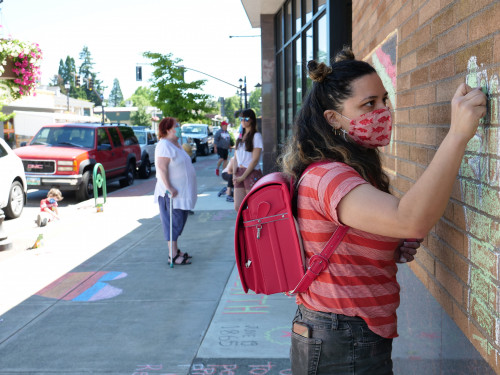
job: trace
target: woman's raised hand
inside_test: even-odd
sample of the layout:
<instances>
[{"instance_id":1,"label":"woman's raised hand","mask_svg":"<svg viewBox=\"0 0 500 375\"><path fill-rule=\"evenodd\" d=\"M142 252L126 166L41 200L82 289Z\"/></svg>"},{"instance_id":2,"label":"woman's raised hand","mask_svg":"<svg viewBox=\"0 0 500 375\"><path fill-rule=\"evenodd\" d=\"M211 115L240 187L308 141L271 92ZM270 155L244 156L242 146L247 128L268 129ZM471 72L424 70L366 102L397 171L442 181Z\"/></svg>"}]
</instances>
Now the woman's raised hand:
<instances>
[{"instance_id":1,"label":"woman's raised hand","mask_svg":"<svg viewBox=\"0 0 500 375\"><path fill-rule=\"evenodd\" d=\"M451 122L450 133L452 133L463 137L467 141L471 139L476 132L480 119L486 115L486 95L482 92L480 88L472 88L463 82L458 88L451 102Z\"/></svg>"}]
</instances>

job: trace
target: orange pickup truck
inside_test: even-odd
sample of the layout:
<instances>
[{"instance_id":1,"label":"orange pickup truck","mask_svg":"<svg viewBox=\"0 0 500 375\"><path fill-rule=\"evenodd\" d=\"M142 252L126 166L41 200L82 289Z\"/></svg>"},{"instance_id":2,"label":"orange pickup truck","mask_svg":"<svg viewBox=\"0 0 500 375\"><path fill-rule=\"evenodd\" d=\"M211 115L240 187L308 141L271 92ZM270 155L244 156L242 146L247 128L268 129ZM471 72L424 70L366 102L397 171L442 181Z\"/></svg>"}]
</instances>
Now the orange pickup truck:
<instances>
[{"instance_id":1,"label":"orange pickup truck","mask_svg":"<svg viewBox=\"0 0 500 375\"><path fill-rule=\"evenodd\" d=\"M82 201L93 197L93 167L100 162L104 168L107 182L119 181L121 186L127 186L133 184L136 173L141 163L141 150L137 139L131 127L120 125L102 125L98 123L76 123L74 124L57 124L44 126L37 132L28 145L15 149L15 153L22 159L27 181L28 188L41 189L48 189L56 187L63 191L75 191L77 200Z\"/></svg>"}]
</instances>

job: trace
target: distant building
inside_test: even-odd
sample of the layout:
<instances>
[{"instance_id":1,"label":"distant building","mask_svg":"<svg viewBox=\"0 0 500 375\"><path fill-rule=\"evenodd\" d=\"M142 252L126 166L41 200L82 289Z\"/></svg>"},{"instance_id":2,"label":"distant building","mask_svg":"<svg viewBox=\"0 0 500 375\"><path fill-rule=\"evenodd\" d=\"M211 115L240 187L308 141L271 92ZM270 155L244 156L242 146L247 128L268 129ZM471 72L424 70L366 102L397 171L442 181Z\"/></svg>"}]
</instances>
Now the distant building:
<instances>
[{"instance_id":1,"label":"distant building","mask_svg":"<svg viewBox=\"0 0 500 375\"><path fill-rule=\"evenodd\" d=\"M16 113L14 117L3 124L3 137L7 143L13 147L17 147L22 142L30 140L43 125L54 123L77 122L90 122L99 121L99 117L94 116L93 110L94 103L84 100L71 98L61 93L59 87L39 86L36 91L36 95L22 97L3 106L2 112L6 114Z\"/></svg>"},{"instance_id":2,"label":"distant building","mask_svg":"<svg viewBox=\"0 0 500 375\"><path fill-rule=\"evenodd\" d=\"M128 106L124 107L104 107L104 114L106 122L117 123L129 125L136 125L131 122L131 117L134 112L138 111L138 107ZM146 112L151 115L151 126L154 130L158 122L163 117L161 112L162 111L155 107L146 107ZM102 107L98 107L94 108L94 113L102 118Z\"/></svg>"}]
</instances>

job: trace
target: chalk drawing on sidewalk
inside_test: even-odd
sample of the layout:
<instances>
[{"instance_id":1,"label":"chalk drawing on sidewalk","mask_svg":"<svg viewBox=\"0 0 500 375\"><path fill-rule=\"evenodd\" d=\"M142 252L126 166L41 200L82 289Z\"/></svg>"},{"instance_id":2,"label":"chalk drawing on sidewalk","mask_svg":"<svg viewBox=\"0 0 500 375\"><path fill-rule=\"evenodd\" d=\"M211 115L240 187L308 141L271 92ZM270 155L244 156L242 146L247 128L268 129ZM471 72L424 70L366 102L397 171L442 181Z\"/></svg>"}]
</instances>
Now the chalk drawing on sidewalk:
<instances>
[{"instance_id":1,"label":"chalk drawing on sidewalk","mask_svg":"<svg viewBox=\"0 0 500 375\"><path fill-rule=\"evenodd\" d=\"M229 364L214 364L194 363L189 374L192 375L241 375L245 374L252 375L269 375L273 374L284 375L291 375L291 368L277 368L280 366L271 361L264 362L257 364L244 364L240 365L235 363Z\"/></svg>"},{"instance_id":2,"label":"chalk drawing on sidewalk","mask_svg":"<svg viewBox=\"0 0 500 375\"><path fill-rule=\"evenodd\" d=\"M281 327L276 327L266 332L265 333L265 338L269 341L275 344L282 345L290 346L291 344L291 331L289 326L279 326Z\"/></svg>"},{"instance_id":3,"label":"chalk drawing on sidewalk","mask_svg":"<svg viewBox=\"0 0 500 375\"><path fill-rule=\"evenodd\" d=\"M142 365L137 365L135 371L131 374L134 375L146 375L153 374L153 373L157 375L178 375L175 373L163 373L165 372L158 373L158 371L162 371L163 369L163 365L154 365L146 364L144 365L140 364Z\"/></svg>"},{"instance_id":4,"label":"chalk drawing on sidewalk","mask_svg":"<svg viewBox=\"0 0 500 375\"><path fill-rule=\"evenodd\" d=\"M461 164L459 176L468 243L468 257L471 261L468 271L468 300L467 312L488 335L495 340L495 345L500 346L500 297L499 290L496 284L499 276L500 253L500 222L499 218L500 210L500 134L498 126L499 122L499 78L495 73L489 80L487 70L478 65L476 56L472 56L468 61L466 83L473 88L480 87L488 97L487 110L486 116L481 119L479 128L473 138L469 141L464 159ZM492 351L498 353L498 349L494 348L486 341L478 340L477 335L474 339L482 346L486 345L486 350L488 354Z\"/></svg>"},{"instance_id":5,"label":"chalk drawing on sidewalk","mask_svg":"<svg viewBox=\"0 0 500 375\"><path fill-rule=\"evenodd\" d=\"M81 301L90 302L113 298L121 294L123 290L108 284L109 281L121 279L128 275L124 272L100 271L98 272L75 272L67 273L46 287L36 293L36 295L43 297L69 301Z\"/></svg>"},{"instance_id":6,"label":"chalk drawing on sidewalk","mask_svg":"<svg viewBox=\"0 0 500 375\"><path fill-rule=\"evenodd\" d=\"M255 325L249 325L247 324L242 326L240 325L231 325L221 326L219 332L218 341L220 347L240 346L244 347L257 346L259 341L256 341L257 331L259 327Z\"/></svg>"},{"instance_id":7,"label":"chalk drawing on sidewalk","mask_svg":"<svg viewBox=\"0 0 500 375\"><path fill-rule=\"evenodd\" d=\"M267 304L268 296L266 295L258 295L252 292L247 294L243 291L240 280L238 279L231 288L229 292L230 298L225 301L225 305L222 314L268 314L271 306Z\"/></svg>"},{"instance_id":8,"label":"chalk drawing on sidewalk","mask_svg":"<svg viewBox=\"0 0 500 375\"><path fill-rule=\"evenodd\" d=\"M198 216L198 219L201 223L217 221L229 220L233 219L235 215L234 210L227 209L229 210L221 210L205 211L201 211Z\"/></svg>"}]
</instances>

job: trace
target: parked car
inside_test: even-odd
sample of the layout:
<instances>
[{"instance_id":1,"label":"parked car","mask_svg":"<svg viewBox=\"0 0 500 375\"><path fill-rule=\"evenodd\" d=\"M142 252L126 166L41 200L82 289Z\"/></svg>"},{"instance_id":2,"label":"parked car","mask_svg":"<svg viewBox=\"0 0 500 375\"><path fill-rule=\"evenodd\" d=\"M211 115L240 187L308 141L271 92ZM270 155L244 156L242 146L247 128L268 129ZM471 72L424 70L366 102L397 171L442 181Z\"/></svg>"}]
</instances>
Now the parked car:
<instances>
[{"instance_id":1,"label":"parked car","mask_svg":"<svg viewBox=\"0 0 500 375\"><path fill-rule=\"evenodd\" d=\"M20 216L26 203L27 195L27 184L23 164L21 160L4 140L0 138L0 208L2 208L6 217L12 219Z\"/></svg>"},{"instance_id":2,"label":"parked car","mask_svg":"<svg viewBox=\"0 0 500 375\"><path fill-rule=\"evenodd\" d=\"M196 163L197 151L197 147L196 143L193 139L193 138L189 137L184 134L182 134L181 141L183 149L186 151L191 158L192 163Z\"/></svg>"},{"instance_id":3,"label":"parked car","mask_svg":"<svg viewBox=\"0 0 500 375\"><path fill-rule=\"evenodd\" d=\"M37 189L48 189L56 187L63 191L75 191L77 200L82 201L93 197L93 174L94 166L98 163L102 164L107 182L119 181L122 187L134 184L136 170L141 167L141 150L136 137L131 127L116 125L103 125L97 123L57 124L43 126L35 135L27 146L15 149L15 153L22 159L28 186Z\"/></svg>"},{"instance_id":4,"label":"parked car","mask_svg":"<svg viewBox=\"0 0 500 375\"><path fill-rule=\"evenodd\" d=\"M200 155L207 155L214 152L214 135L211 126L204 124L185 124L181 127L183 133L192 138L196 142L197 148L197 153Z\"/></svg>"},{"instance_id":5,"label":"parked car","mask_svg":"<svg viewBox=\"0 0 500 375\"><path fill-rule=\"evenodd\" d=\"M138 140L141 150L141 166L138 171L141 178L149 178L151 174L155 158L155 152L156 144L158 141L157 137L154 131L147 127L141 126L131 126Z\"/></svg>"}]
</instances>

